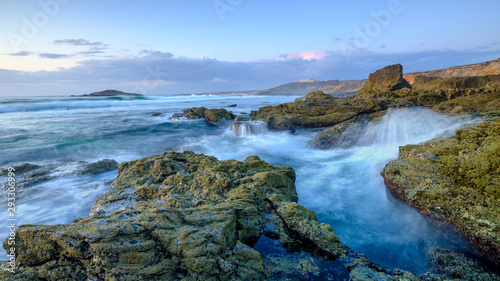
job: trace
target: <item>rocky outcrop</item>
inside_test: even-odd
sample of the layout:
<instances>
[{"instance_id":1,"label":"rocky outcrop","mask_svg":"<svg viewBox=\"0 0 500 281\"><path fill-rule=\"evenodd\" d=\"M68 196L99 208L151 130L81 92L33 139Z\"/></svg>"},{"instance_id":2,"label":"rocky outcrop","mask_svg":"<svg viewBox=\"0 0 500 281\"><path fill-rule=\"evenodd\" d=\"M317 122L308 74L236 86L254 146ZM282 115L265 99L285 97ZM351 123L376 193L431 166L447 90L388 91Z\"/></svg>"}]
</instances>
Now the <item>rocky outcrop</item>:
<instances>
[{"instance_id":1,"label":"rocky outcrop","mask_svg":"<svg viewBox=\"0 0 500 281\"><path fill-rule=\"evenodd\" d=\"M268 106L260 108L258 111L252 111L250 115L252 118L266 122L271 130L294 130L301 127L308 128L319 128L333 126L337 124L342 123L357 117L371 114L377 112L386 110L388 107L388 103L384 101L372 99L367 100L361 99L355 99L351 97L345 98L335 98L322 92L312 92L301 98L296 99L294 102L282 104L275 106Z\"/></svg>"},{"instance_id":2,"label":"rocky outcrop","mask_svg":"<svg viewBox=\"0 0 500 281\"><path fill-rule=\"evenodd\" d=\"M476 246L487 257L492 261L498 264L500 260L500 127L500 121L491 121L457 131L455 137L444 140L432 141L422 145L409 145L401 147L398 159L388 163L382 172L386 185L393 195L414 207L421 213L436 220L449 223L455 227Z\"/></svg>"},{"instance_id":3,"label":"rocky outcrop","mask_svg":"<svg viewBox=\"0 0 500 281\"><path fill-rule=\"evenodd\" d=\"M252 247L263 236L269 237L291 252L306 251L316 257L335 259L353 252L341 244L329 225L318 222L313 212L297 204L297 195L294 184L295 174L293 168L271 166L253 155L242 162L233 160L219 161L215 158L190 152L178 153L172 152L120 164L119 175L108 192L99 198L93 208L90 217L75 220L72 224L51 226L39 225L23 225L18 228L15 237L16 242L18 274L2 273L6 280L38 279L51 280L174 280L188 278L195 280L263 280L274 274L283 274ZM10 247L5 241L4 248Z\"/></svg>"},{"instance_id":4,"label":"rocky outcrop","mask_svg":"<svg viewBox=\"0 0 500 281\"><path fill-rule=\"evenodd\" d=\"M175 120L181 117L185 117L189 119L200 119L204 118L208 121L216 123L225 120L232 120L236 118L236 115L230 112L225 109L208 109L204 107L195 107L186 109L181 113L176 113L168 119Z\"/></svg>"},{"instance_id":5,"label":"rocky outcrop","mask_svg":"<svg viewBox=\"0 0 500 281\"><path fill-rule=\"evenodd\" d=\"M92 174L94 175L118 169L118 164L115 160L109 159L105 159L92 163L85 165L82 169L77 172L77 174L81 175L86 174Z\"/></svg>"},{"instance_id":6,"label":"rocky outcrop","mask_svg":"<svg viewBox=\"0 0 500 281\"><path fill-rule=\"evenodd\" d=\"M368 82L356 95L361 98L379 97L384 95L385 93L411 87L409 83L403 78L403 67L399 63L394 65L388 66L373 73L369 75Z\"/></svg>"}]
</instances>

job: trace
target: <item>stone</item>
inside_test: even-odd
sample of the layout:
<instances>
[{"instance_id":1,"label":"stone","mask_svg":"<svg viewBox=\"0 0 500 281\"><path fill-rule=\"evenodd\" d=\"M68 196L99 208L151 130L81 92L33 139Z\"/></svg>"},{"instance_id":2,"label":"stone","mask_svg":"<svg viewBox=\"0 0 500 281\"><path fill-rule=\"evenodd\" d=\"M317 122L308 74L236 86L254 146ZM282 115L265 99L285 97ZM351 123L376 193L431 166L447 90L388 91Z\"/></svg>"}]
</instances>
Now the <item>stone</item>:
<instances>
[{"instance_id":1,"label":"stone","mask_svg":"<svg viewBox=\"0 0 500 281\"><path fill-rule=\"evenodd\" d=\"M109 159L104 159L97 162L88 164L83 167L82 169L77 172L77 174L81 175L86 174L92 174L94 175L118 169L118 164L115 160Z\"/></svg>"}]
</instances>

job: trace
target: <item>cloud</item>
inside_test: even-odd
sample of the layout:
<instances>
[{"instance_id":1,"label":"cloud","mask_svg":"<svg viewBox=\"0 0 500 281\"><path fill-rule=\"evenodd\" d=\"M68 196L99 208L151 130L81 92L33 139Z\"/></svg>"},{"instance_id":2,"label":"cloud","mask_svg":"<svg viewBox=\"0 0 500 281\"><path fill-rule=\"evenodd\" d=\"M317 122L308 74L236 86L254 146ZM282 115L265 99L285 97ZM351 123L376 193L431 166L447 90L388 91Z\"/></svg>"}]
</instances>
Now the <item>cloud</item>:
<instances>
[{"instance_id":1,"label":"cloud","mask_svg":"<svg viewBox=\"0 0 500 281\"><path fill-rule=\"evenodd\" d=\"M314 60L323 59L326 55L327 57L327 51L307 51L303 52L298 52L289 54L281 55L280 56L276 58L276 60L281 61L293 59Z\"/></svg>"},{"instance_id":2,"label":"cloud","mask_svg":"<svg viewBox=\"0 0 500 281\"><path fill-rule=\"evenodd\" d=\"M56 44L65 44L77 46L108 46L108 45L101 42L91 42L87 40L83 39L64 39L60 40L54 40L53 43Z\"/></svg>"},{"instance_id":3,"label":"cloud","mask_svg":"<svg viewBox=\"0 0 500 281\"><path fill-rule=\"evenodd\" d=\"M164 52L152 50L141 50L139 53L142 55L147 55L157 57L170 58L174 56L172 53L168 52Z\"/></svg>"},{"instance_id":4,"label":"cloud","mask_svg":"<svg viewBox=\"0 0 500 281\"><path fill-rule=\"evenodd\" d=\"M337 79L341 80L358 79L366 79L370 73L385 66L401 62L405 72L429 70L482 62L499 58L499 50L435 50L382 53L359 49L347 54L336 50L303 52L281 55L278 60L255 60L243 62L231 62L208 58L187 58L174 56L170 53L151 51L143 52L140 56L103 59L90 59L81 61L74 67L52 71L26 72L6 70L0 70L0 83L4 95L11 93L22 95L37 94L82 94L108 88L113 88L128 92L136 92L148 95L240 90L257 89L267 89L289 82L297 81L302 78L310 78L318 80ZM62 54L48 54L53 58L61 58Z\"/></svg>"},{"instance_id":5,"label":"cloud","mask_svg":"<svg viewBox=\"0 0 500 281\"><path fill-rule=\"evenodd\" d=\"M34 53L26 51L25 51L19 51L21 52L11 53L7 55L14 56L28 56Z\"/></svg>"},{"instance_id":6,"label":"cloud","mask_svg":"<svg viewBox=\"0 0 500 281\"><path fill-rule=\"evenodd\" d=\"M57 59L73 57L73 55L62 54L48 53L42 53L38 55L40 58Z\"/></svg>"},{"instance_id":7,"label":"cloud","mask_svg":"<svg viewBox=\"0 0 500 281\"><path fill-rule=\"evenodd\" d=\"M383 49L385 49L387 46L387 44L381 44L379 47Z\"/></svg>"},{"instance_id":8,"label":"cloud","mask_svg":"<svg viewBox=\"0 0 500 281\"><path fill-rule=\"evenodd\" d=\"M92 56L97 54L101 54L105 52L98 50L91 50L89 51L84 51L76 53L79 55L90 56Z\"/></svg>"}]
</instances>

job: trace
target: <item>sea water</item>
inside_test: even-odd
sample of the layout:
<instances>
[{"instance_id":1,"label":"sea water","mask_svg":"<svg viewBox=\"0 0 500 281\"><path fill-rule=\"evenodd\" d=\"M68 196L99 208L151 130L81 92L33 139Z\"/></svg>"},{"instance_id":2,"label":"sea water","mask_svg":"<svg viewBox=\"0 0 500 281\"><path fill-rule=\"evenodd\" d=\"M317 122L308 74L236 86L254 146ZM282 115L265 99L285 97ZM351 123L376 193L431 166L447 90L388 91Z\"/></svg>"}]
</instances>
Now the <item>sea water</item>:
<instances>
[{"instance_id":1,"label":"sea water","mask_svg":"<svg viewBox=\"0 0 500 281\"><path fill-rule=\"evenodd\" d=\"M390 110L376 125L370 125L354 147L346 149L318 150L309 148L308 143L316 132L311 130L299 130L295 133L268 131L261 122L249 122L233 128L230 121L217 125L201 120L168 120L172 114L194 106L212 108L225 108L243 116L260 107L293 101L296 97L194 95L166 97L52 97L0 99L0 167L6 167L25 162L53 167L49 180L19 191L16 199L18 224L51 224L70 223L74 218L87 216L95 200L106 191L117 173L113 171L94 176L74 174L83 165L80 161L93 162L107 158L122 162L170 151L184 151L189 150L214 156L222 160L229 159L243 160L250 155L255 155L272 164L292 166L297 174L296 184L300 204L315 211L319 220L330 224L343 243L363 253L376 262L390 269L399 267L419 274L428 269L427 252L432 245L465 251L470 250L466 244L451 233L441 231L432 226L415 211L388 195L379 173L387 162L397 157L399 146L411 143L415 144L450 133L465 124L422 108ZM3 190L0 199L1 226L7 225L7 201ZM7 227L0 227L0 241L8 237ZM7 255L3 250L0 260L5 260ZM228 106L237 103L237 108ZM160 112L162 116L151 116ZM4 176L0 182L7 181Z\"/></svg>"}]
</instances>

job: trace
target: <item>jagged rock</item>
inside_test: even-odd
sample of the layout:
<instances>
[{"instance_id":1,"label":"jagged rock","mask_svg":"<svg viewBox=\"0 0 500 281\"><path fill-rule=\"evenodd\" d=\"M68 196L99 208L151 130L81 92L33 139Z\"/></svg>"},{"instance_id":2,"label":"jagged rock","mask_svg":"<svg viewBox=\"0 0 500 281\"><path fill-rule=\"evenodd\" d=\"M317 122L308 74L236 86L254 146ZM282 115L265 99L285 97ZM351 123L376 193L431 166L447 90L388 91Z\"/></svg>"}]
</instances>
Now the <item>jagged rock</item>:
<instances>
[{"instance_id":1,"label":"jagged rock","mask_svg":"<svg viewBox=\"0 0 500 281\"><path fill-rule=\"evenodd\" d=\"M403 78L403 68L401 64L395 64L381 69L369 75L368 81L366 85L355 95L362 98L377 97L391 91L400 90L406 88L411 88L410 84Z\"/></svg>"},{"instance_id":2,"label":"jagged rock","mask_svg":"<svg viewBox=\"0 0 500 281\"><path fill-rule=\"evenodd\" d=\"M118 169L118 164L115 160L109 159L104 159L97 162L85 165L81 170L76 173L81 175L85 174L94 174L94 175Z\"/></svg>"},{"instance_id":3,"label":"jagged rock","mask_svg":"<svg viewBox=\"0 0 500 281\"><path fill-rule=\"evenodd\" d=\"M236 118L236 115L230 112L225 109L208 109L204 107L195 107L186 109L181 113L177 113L170 117L171 120L176 120L180 117L186 117L189 119L199 119L204 118L208 121L216 123L225 120L232 120Z\"/></svg>"},{"instance_id":4,"label":"jagged rock","mask_svg":"<svg viewBox=\"0 0 500 281\"><path fill-rule=\"evenodd\" d=\"M499 264L500 258L500 121L484 123L457 131L455 137L448 139L429 142L422 145L408 145L400 148L398 159L388 163L382 172L386 185L393 195L414 207L421 213L437 220L451 224L467 237L482 253L492 261Z\"/></svg>"},{"instance_id":5,"label":"jagged rock","mask_svg":"<svg viewBox=\"0 0 500 281\"><path fill-rule=\"evenodd\" d=\"M108 192L97 200L91 217L76 220L73 224L49 226L37 225L23 225L18 228L16 234L17 259L19 268L15 279L34 278L53 280L119 279L128 280L171 280L191 277L202 280L265 280L273 271L270 264L252 247L263 234L282 242L285 248L307 251L329 258L336 258L344 255L349 249L342 245L330 226L316 221L315 213L295 203L297 199L294 183L296 175L291 167L273 167L253 155L242 162L233 160L219 161L215 158L190 152L178 153L172 152L120 164L119 175ZM131 197L136 201L127 208L119 211L107 209L108 205L121 201L130 201ZM4 248L9 247L5 241Z\"/></svg>"}]
</instances>

